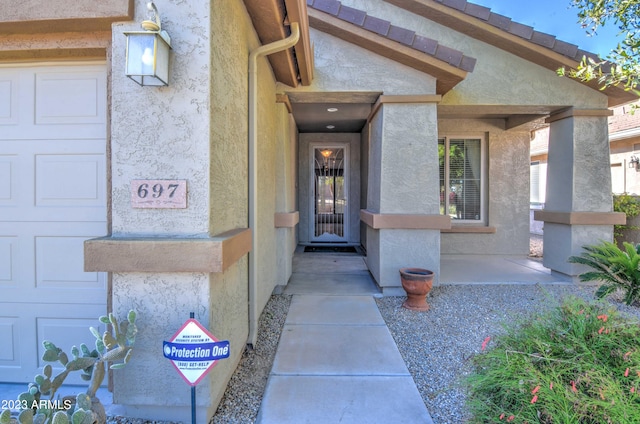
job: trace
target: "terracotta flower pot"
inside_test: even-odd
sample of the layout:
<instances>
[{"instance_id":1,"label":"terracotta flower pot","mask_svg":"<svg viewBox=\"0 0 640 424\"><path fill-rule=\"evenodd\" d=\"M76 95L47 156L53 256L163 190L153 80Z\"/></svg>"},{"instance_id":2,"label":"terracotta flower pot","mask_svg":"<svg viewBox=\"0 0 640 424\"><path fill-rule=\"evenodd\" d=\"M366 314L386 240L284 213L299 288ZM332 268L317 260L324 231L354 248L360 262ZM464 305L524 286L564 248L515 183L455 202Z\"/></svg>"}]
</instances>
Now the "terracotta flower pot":
<instances>
[{"instance_id":1,"label":"terracotta flower pot","mask_svg":"<svg viewBox=\"0 0 640 424\"><path fill-rule=\"evenodd\" d=\"M434 275L432 271L420 268L402 268L400 271L402 286L407 294L407 298L402 306L410 310L417 311L425 311L429 310L429 305L426 301L426 297L432 288Z\"/></svg>"}]
</instances>

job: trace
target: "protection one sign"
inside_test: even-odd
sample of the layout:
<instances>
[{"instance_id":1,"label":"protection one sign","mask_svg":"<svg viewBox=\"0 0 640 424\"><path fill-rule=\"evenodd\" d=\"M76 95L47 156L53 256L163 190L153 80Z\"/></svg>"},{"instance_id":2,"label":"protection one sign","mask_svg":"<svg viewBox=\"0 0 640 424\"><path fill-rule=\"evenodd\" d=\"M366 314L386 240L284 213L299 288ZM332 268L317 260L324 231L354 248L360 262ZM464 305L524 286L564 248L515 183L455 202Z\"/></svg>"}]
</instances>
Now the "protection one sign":
<instances>
[{"instance_id":1,"label":"protection one sign","mask_svg":"<svg viewBox=\"0 0 640 424\"><path fill-rule=\"evenodd\" d=\"M163 341L163 352L165 357L169 359L180 374L187 383L192 386L196 386L219 360L229 357L230 351L229 341L219 341L204 327L196 319L190 318L183 325L172 337L170 341Z\"/></svg>"}]
</instances>

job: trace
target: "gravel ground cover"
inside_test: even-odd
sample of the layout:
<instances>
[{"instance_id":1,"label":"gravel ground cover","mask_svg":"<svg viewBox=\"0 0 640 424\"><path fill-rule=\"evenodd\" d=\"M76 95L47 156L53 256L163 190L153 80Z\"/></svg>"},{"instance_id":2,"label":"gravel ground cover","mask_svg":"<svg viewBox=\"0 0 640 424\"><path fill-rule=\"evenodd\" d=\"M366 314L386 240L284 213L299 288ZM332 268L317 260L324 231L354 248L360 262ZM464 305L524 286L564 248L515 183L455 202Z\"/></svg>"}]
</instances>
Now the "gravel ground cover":
<instances>
[{"instance_id":1,"label":"gravel ground cover","mask_svg":"<svg viewBox=\"0 0 640 424\"><path fill-rule=\"evenodd\" d=\"M485 337L494 337L502 332L505 324L520 320L541 310L559 304L564 297L574 295L589 300L593 299L596 286L561 284L556 285L502 284L498 285L455 285L434 287L428 298L431 308L428 312L413 312L400 307L405 297L387 297L375 299L379 309L436 424L462 424L466 420L464 378L471 370L471 358L480 352ZM256 350L246 350L238 367L231 379L220 405L210 424L236 423L251 423L255 421L290 303L291 296L271 296L260 319ZM531 258L542 258L542 236L531 236ZM609 301L623 312L640 317L640 308L624 306L615 294ZM172 424L112 417L108 424Z\"/></svg>"},{"instance_id":2,"label":"gravel ground cover","mask_svg":"<svg viewBox=\"0 0 640 424\"><path fill-rule=\"evenodd\" d=\"M428 312L417 313L401 308L404 297L386 297L375 300L433 419L436 424L460 424L466 421L464 404L465 398L464 378L472 369L471 358L480 352L483 341L488 337L492 338L503 332L503 326L533 315L538 311L560 303L562 298L571 295L593 300L594 286L582 287L570 285L537 285L503 284L499 285L459 285L434 287L428 298L431 308Z\"/></svg>"},{"instance_id":3,"label":"gravel ground cover","mask_svg":"<svg viewBox=\"0 0 640 424\"><path fill-rule=\"evenodd\" d=\"M210 424L221 424L225 423L234 424L253 423L256 419L268 378L273 362L279 340L286 318L291 301L291 295L279 295L271 297L264 310L259 320L258 338L254 350L245 350L239 365L231 379L220 404Z\"/></svg>"},{"instance_id":4,"label":"gravel ground cover","mask_svg":"<svg viewBox=\"0 0 640 424\"><path fill-rule=\"evenodd\" d=\"M254 350L245 349L239 364L230 381L216 413L209 423L214 424L230 423L236 424L251 423L255 421L273 362L279 339L288 311L292 296L281 295L272 296L265 307L259 320L258 339ZM163 421L153 421L115 416L117 417L108 417L107 424L178 424L173 422Z\"/></svg>"}]
</instances>

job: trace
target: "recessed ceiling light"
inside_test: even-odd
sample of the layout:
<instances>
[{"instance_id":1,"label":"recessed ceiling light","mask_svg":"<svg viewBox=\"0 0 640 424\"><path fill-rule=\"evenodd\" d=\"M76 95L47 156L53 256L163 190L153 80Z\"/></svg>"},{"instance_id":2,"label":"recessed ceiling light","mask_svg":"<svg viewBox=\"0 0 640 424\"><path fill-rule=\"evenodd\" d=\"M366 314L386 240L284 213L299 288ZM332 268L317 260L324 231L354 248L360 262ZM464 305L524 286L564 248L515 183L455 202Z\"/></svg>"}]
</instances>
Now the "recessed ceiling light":
<instances>
[{"instance_id":1,"label":"recessed ceiling light","mask_svg":"<svg viewBox=\"0 0 640 424\"><path fill-rule=\"evenodd\" d=\"M336 127L333 125L327 125L326 128L329 129L333 129Z\"/></svg>"},{"instance_id":2,"label":"recessed ceiling light","mask_svg":"<svg viewBox=\"0 0 640 424\"><path fill-rule=\"evenodd\" d=\"M332 107L331 107L326 110L329 112L337 112L338 110L338 108Z\"/></svg>"}]
</instances>

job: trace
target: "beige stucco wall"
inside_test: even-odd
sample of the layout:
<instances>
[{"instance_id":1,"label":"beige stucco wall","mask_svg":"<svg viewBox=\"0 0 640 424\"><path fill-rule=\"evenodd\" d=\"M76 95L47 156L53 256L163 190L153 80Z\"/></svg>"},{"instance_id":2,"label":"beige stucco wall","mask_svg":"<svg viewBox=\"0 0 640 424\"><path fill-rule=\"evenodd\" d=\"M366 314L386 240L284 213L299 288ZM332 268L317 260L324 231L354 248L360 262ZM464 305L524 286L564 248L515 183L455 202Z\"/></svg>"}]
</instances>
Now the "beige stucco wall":
<instances>
[{"instance_id":1,"label":"beige stucco wall","mask_svg":"<svg viewBox=\"0 0 640 424\"><path fill-rule=\"evenodd\" d=\"M111 157L112 181L112 233L114 237L149 235L157 237L207 237L209 233L209 173L210 93L212 89L209 81L210 57L209 46L212 42L207 30L201 33L194 27L185 27L164 21L163 26L172 36L173 47L169 87L140 87L124 76L125 30L139 30L139 21L146 18L146 6L142 0L135 3L135 21L114 24L113 31ZM212 311L219 315L219 308L214 308L209 274L195 273L113 273L113 309L118 316L133 308L139 311L139 333L135 353L125 373L115 373L113 402L123 407L126 415L160 418L164 415L185 420L188 416L189 397L185 393L185 384L170 363L162 357L157 347L171 336L194 311L196 319L209 326ZM162 209L135 209L131 207L130 182L134 179L186 179L188 183L187 208L174 210ZM171 3L163 4L161 13L178 22L190 19L189 14L193 12L200 27L209 28L208 9L203 1L189 11ZM198 407L200 415L210 413L211 399L216 395L208 381L198 386ZM211 330L217 337L237 343L241 340L230 333L224 321ZM212 372L223 379L225 364ZM156 376L156 384L148 384L151 368ZM233 352L231 361L237 361L237 353ZM233 295L227 295L228 304L233 300Z\"/></svg>"},{"instance_id":2,"label":"beige stucco wall","mask_svg":"<svg viewBox=\"0 0 640 424\"><path fill-rule=\"evenodd\" d=\"M437 140L437 116L435 104L400 104L384 103L372 120L370 128L369 159L369 173L366 210L375 214L390 214L439 215L439 208L438 181ZM400 283L399 269L405 267L417 267L429 269L435 273L437 282L440 269L440 234L438 229L374 228L369 227L366 234L367 262L372 274L384 293L396 294Z\"/></svg>"},{"instance_id":3,"label":"beige stucco wall","mask_svg":"<svg viewBox=\"0 0 640 424\"><path fill-rule=\"evenodd\" d=\"M482 254L519 255L528 254L529 244L530 162L529 153L530 131L504 130L504 120L465 120L459 119L449 120L441 119L438 123L440 137L447 136L452 137L463 136L484 138L486 142L486 158L488 186L485 186L487 203L486 207L487 217L486 225L496 229L495 234L468 233L443 233L441 237L442 254Z\"/></svg>"},{"instance_id":4,"label":"beige stucco wall","mask_svg":"<svg viewBox=\"0 0 640 424\"><path fill-rule=\"evenodd\" d=\"M633 166L629 167L632 156L640 157L640 149L636 148L640 146L640 137L611 142L610 146L611 152L612 182L615 193L619 193L626 192L630 194L640 194L640 168Z\"/></svg>"},{"instance_id":5,"label":"beige stucco wall","mask_svg":"<svg viewBox=\"0 0 640 424\"><path fill-rule=\"evenodd\" d=\"M258 198L257 211L258 231L256 235L258 248L257 257L258 310L261 311L268 300L276 285L286 284L286 280L278 280L278 255L286 251L279 252L278 235L281 231L274 226L274 217L277 210L277 191L289 192L287 187L277 185L277 176L280 171L287 169L287 163L290 157L278 154L279 149L284 151L286 144L290 143L289 136L289 126L285 124L289 116L286 107L282 104L276 104L276 92L275 79L266 59L261 58L258 70L258 138L257 142L258 146L257 164L258 168L258 184L257 188Z\"/></svg>"},{"instance_id":6,"label":"beige stucco wall","mask_svg":"<svg viewBox=\"0 0 640 424\"><path fill-rule=\"evenodd\" d=\"M314 59L315 63L313 83L309 86L300 86L294 91L361 91L378 92L386 94L432 94L435 90L435 79L421 72L337 38L311 28L310 34L314 47Z\"/></svg>"},{"instance_id":7,"label":"beige stucco wall","mask_svg":"<svg viewBox=\"0 0 640 424\"><path fill-rule=\"evenodd\" d=\"M18 1L5 1L0 4L0 25L7 22L18 22L25 23L31 21L67 19L82 19L119 17L128 16L130 8L131 0L103 0L99 2L92 0L55 0L51 1L31 0L22 0Z\"/></svg>"},{"instance_id":8,"label":"beige stucco wall","mask_svg":"<svg viewBox=\"0 0 640 424\"><path fill-rule=\"evenodd\" d=\"M276 178L275 185L276 213L293 213L298 212L297 199L297 174L298 132L292 115L281 109L285 109L285 105L279 105L278 135L276 148ZM293 253L297 245L297 226L276 228L277 261L276 268L277 275L275 281L277 285L286 285L292 272L292 263Z\"/></svg>"},{"instance_id":9,"label":"beige stucco wall","mask_svg":"<svg viewBox=\"0 0 640 424\"><path fill-rule=\"evenodd\" d=\"M114 0L98 3L86 1L59 0L45 2L29 0L31 1L12 1L0 2L0 60L9 61L107 59L111 41L110 25L113 20L127 15L128 5L121 7L130 0ZM97 19L100 23L96 24Z\"/></svg>"},{"instance_id":10,"label":"beige stucco wall","mask_svg":"<svg viewBox=\"0 0 640 424\"><path fill-rule=\"evenodd\" d=\"M247 122L248 58L250 50L260 45L242 0L197 3L186 9L175 2L162 5L163 27L171 34L173 47L169 87L139 87L118 72L113 81L113 236L146 235L168 237L207 238L231 229L248 227L248 191ZM115 377L114 403L123 404L130 416L188 420L188 388L171 365L154 346L169 338L187 318L190 311L218 338L231 341L231 357L219 362L198 386L199 417L213 414L246 344L248 332L248 260L246 255L223 273L206 274L188 273L140 274L114 273L114 308L121 312L132 306L141 306L140 344L127 377ZM263 58L258 61L258 233L258 311L262 310L275 286L288 276L278 273L278 255L291 255L276 248L278 239L274 221L277 190L292 191L276 184L277 172L291 160L276 153L291 147L287 109L276 103L276 84L267 60ZM140 210L129 207L129 181L136 178L188 179L188 208L175 210ZM114 52L124 52L124 38L122 31L135 28L137 23L115 24L113 38ZM123 55L114 53L114 73L123 67ZM159 384L148 385L149 366L154 368ZM142 18L143 1L136 3L136 22ZM145 334L146 327L153 328Z\"/></svg>"},{"instance_id":11,"label":"beige stucco wall","mask_svg":"<svg viewBox=\"0 0 640 424\"><path fill-rule=\"evenodd\" d=\"M488 105L493 104L516 105L573 105L579 108L607 107L607 99L605 95L567 78L559 78L555 72L534 64L483 42L477 40L446 27L380 0L343 0L342 4L366 11L369 15L387 20L394 24L414 31L420 35L434 39L445 46L457 49L467 55L478 59L474 70L467 77L443 98L442 104L473 104Z\"/></svg>"}]
</instances>

